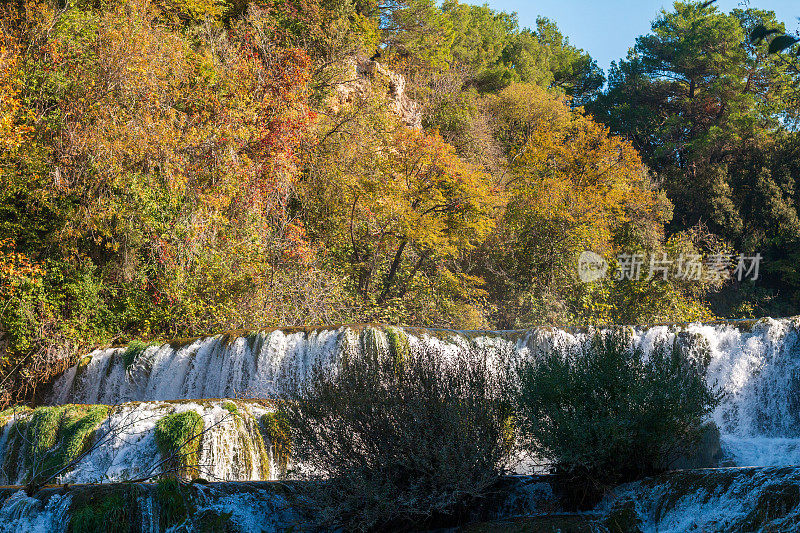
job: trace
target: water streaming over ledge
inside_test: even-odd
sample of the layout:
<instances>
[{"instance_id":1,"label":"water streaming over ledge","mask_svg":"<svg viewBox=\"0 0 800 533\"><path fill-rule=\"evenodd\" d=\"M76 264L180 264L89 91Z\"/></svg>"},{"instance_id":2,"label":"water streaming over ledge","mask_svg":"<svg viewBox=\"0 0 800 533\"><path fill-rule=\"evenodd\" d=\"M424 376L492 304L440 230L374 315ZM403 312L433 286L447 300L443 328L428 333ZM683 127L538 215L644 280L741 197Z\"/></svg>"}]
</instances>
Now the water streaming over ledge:
<instances>
[{"instance_id":1,"label":"water streaming over ledge","mask_svg":"<svg viewBox=\"0 0 800 533\"><path fill-rule=\"evenodd\" d=\"M367 349L387 350L396 336L387 335L388 327L343 326L299 331L284 330L236 335L220 335L173 343L156 344L140 350L131 362L124 347L96 350L56 382L51 404L80 403L114 404L130 401L158 401L233 397L256 398L274 398L284 377L294 373L301 379L316 365L329 364L345 353L357 353ZM631 328L636 342L647 351L660 342L679 342L707 363L707 379L725 391L725 399L711 416L721 430L724 448L733 464L766 466L800 464L800 318L723 322L712 324L669 325ZM445 357L456 357L465 350L479 350L487 359L499 362L505 359L529 357L548 346L584 342L592 333L586 329L543 328L520 331L503 332L481 331L457 331L408 328L399 332L407 336L411 346L425 345L437 349Z\"/></svg>"},{"instance_id":2,"label":"water streaming over ledge","mask_svg":"<svg viewBox=\"0 0 800 533\"><path fill-rule=\"evenodd\" d=\"M100 420L87 446L87 454L73 465L50 481L60 483L91 483L114 482L151 478L169 469L156 442L156 423L166 416L190 411L200 415L203 430L198 439L197 477L207 480L221 481L268 480L278 478L280 461L276 458L268 436L264 431L262 417L274 410L265 402L234 400L193 400L165 402L130 402L111 407L107 415ZM3 415L0 433L0 485L26 484L33 477L40 479L54 471L46 462L55 455L53 448L36 449L33 441L57 441L50 435L31 434L26 425L35 411L21 410ZM79 409L85 406L73 406Z\"/></svg>"},{"instance_id":3,"label":"water streaming over ledge","mask_svg":"<svg viewBox=\"0 0 800 533\"><path fill-rule=\"evenodd\" d=\"M97 433L98 438L123 421L132 421L130 432L113 438L59 478L60 482L116 481L138 477L159 459L152 432L157 420L169 413L189 409L201 414L205 428L212 428L203 439L200 463L208 466L202 478L233 481L275 479L277 472L269 440L259 428L259 418L272 410L268 401L277 394L284 379L293 375L302 380L317 365L325 366L348 354L398 351L406 341L411 350L424 346L437 351L443 357L456 357L468 350L476 351L498 367L505 361L533 357L540 350L586 342L594 332L589 329L536 328L523 331L458 331L378 326L344 326L220 335L148 346L118 347L94 351L69 370L55 384L49 404L103 404L115 406ZM707 379L725 393L724 400L710 416L720 429L725 464L756 469L718 469L707 475L677 473L622 489L620 499L636 500L638 513L646 519L642 531L724 530L721 525L750 520L764 498L769 520L774 497L792 512L779 517L800 527L800 469L789 465L800 465L800 317L698 324L630 327L634 342L648 352L661 342L677 342L705 364ZM63 525L70 497L53 494L45 500L9 492L0 511L0 522L29 531L49 531L53 524ZM216 487L208 505L241 513L240 524L261 520L260 506L273 505L276 499L255 497L247 489L231 488L229 493ZM26 474L21 465L10 462L12 426L6 415L0 436L0 454L3 458L2 482L21 482ZM152 496L139 501L143 514L142 531L160 530L153 522ZM213 398L236 398L238 417L231 418L224 401ZM722 508L732 509L720 523Z\"/></svg>"}]
</instances>

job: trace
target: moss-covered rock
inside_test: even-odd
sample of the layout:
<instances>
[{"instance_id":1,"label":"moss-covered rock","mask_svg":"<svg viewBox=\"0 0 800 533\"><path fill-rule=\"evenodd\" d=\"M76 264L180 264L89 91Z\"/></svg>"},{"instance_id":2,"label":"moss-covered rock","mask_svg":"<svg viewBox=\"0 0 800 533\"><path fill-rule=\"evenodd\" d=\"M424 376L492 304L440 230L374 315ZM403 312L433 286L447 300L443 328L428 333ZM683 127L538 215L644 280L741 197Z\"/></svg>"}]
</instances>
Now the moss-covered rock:
<instances>
[{"instance_id":1,"label":"moss-covered rock","mask_svg":"<svg viewBox=\"0 0 800 533\"><path fill-rule=\"evenodd\" d=\"M278 411L264 414L261 418L261 425L265 435L271 446L275 463L281 475L286 473L291 454L291 429L288 421L284 414Z\"/></svg>"},{"instance_id":2,"label":"moss-covered rock","mask_svg":"<svg viewBox=\"0 0 800 533\"><path fill-rule=\"evenodd\" d=\"M69 515L68 533L127 533L135 530L137 501L137 494L142 491L135 485L125 486L101 486L92 487L92 490L78 491L74 493Z\"/></svg>"},{"instance_id":3,"label":"moss-covered rock","mask_svg":"<svg viewBox=\"0 0 800 533\"><path fill-rule=\"evenodd\" d=\"M171 478L166 478L158 481L154 492L155 500L158 506L159 522L160 526L166 529L181 523L185 521L193 507L190 491L183 486L178 479Z\"/></svg>"},{"instance_id":4,"label":"moss-covered rock","mask_svg":"<svg viewBox=\"0 0 800 533\"><path fill-rule=\"evenodd\" d=\"M67 405L63 406L48 406L18 411L14 420L9 419L6 423L12 423L6 447L3 469L8 477L5 481L11 483L19 481L36 484L50 480L83 454L91 446L96 431L100 425L108 416L108 407L101 405Z\"/></svg>"},{"instance_id":5,"label":"moss-covered rock","mask_svg":"<svg viewBox=\"0 0 800 533\"><path fill-rule=\"evenodd\" d=\"M581 513L558 513L560 514L526 517L471 524L459 529L465 533L595 533L602 530L595 516Z\"/></svg>"},{"instance_id":6,"label":"moss-covered rock","mask_svg":"<svg viewBox=\"0 0 800 533\"><path fill-rule=\"evenodd\" d=\"M411 355L410 345L408 336L402 329L395 327L386 327L386 333L389 350L389 354L392 358L395 365L398 369L402 368L405 363Z\"/></svg>"},{"instance_id":7,"label":"moss-covered rock","mask_svg":"<svg viewBox=\"0 0 800 533\"><path fill-rule=\"evenodd\" d=\"M160 452L165 461L163 472L168 476L175 476L186 479L193 479L199 475L198 469L199 455L201 447L201 437L204 426L202 417L194 411L186 411L170 414L162 418L156 423L155 432L155 438Z\"/></svg>"},{"instance_id":8,"label":"moss-covered rock","mask_svg":"<svg viewBox=\"0 0 800 533\"><path fill-rule=\"evenodd\" d=\"M227 400L222 404L222 408L226 410L232 415L238 415L239 413L237 404L232 401L228 400Z\"/></svg>"},{"instance_id":9,"label":"moss-covered rock","mask_svg":"<svg viewBox=\"0 0 800 533\"><path fill-rule=\"evenodd\" d=\"M126 369L129 369L133 364L146 350L148 348L154 344L137 341L132 341L126 348L122 355L123 362Z\"/></svg>"}]
</instances>

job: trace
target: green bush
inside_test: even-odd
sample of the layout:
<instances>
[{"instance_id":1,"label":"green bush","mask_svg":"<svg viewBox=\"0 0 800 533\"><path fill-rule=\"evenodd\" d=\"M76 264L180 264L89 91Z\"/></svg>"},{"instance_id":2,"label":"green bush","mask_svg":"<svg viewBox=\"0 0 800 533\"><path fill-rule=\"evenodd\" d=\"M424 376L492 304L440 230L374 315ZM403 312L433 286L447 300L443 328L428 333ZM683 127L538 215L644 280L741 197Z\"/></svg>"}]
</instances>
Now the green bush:
<instances>
[{"instance_id":1,"label":"green bush","mask_svg":"<svg viewBox=\"0 0 800 533\"><path fill-rule=\"evenodd\" d=\"M155 437L158 448L166 462L163 469L166 474L190 479L199 476L198 464L201 441L200 436L204 428L203 419L199 414L193 411L176 412L161 418L156 424Z\"/></svg>"},{"instance_id":2,"label":"green bush","mask_svg":"<svg viewBox=\"0 0 800 533\"><path fill-rule=\"evenodd\" d=\"M332 527L352 531L383 530L458 524L488 496L508 464L510 449L505 426L507 410L502 400L503 383L477 354L451 360L434 351L415 352L399 365L391 354L344 357L333 371L318 368L277 407L292 437L292 455L300 475L313 479L324 479L325 483L314 484L306 503L310 514L323 529Z\"/></svg>"},{"instance_id":3,"label":"green bush","mask_svg":"<svg viewBox=\"0 0 800 533\"><path fill-rule=\"evenodd\" d=\"M704 380L703 367L676 346L657 346L650 354L632 345L630 337L622 332L596 336L588 344L574 349L546 351L531 359L520 363L516 370L518 390L513 399L520 439L533 457L550 462L555 472L562 476L569 501L579 507L591 505L606 486L643 477L665 469L669 460L698 441L706 415L720 399Z\"/></svg>"}]
</instances>

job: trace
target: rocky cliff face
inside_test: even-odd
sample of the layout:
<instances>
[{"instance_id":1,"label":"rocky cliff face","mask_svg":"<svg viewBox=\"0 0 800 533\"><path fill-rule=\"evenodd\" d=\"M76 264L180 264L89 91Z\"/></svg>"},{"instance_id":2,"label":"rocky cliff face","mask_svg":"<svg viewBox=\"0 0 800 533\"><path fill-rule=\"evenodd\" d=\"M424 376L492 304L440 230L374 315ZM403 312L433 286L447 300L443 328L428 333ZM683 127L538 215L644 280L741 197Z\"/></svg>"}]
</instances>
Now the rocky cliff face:
<instances>
[{"instance_id":1,"label":"rocky cliff face","mask_svg":"<svg viewBox=\"0 0 800 533\"><path fill-rule=\"evenodd\" d=\"M384 92L390 108L409 128L421 129L422 117L418 104L409 98L406 93L406 81L403 75L395 72L375 61L362 57L355 57L348 60L346 81L338 85L332 100L331 105L335 112L348 105L356 104L360 100L372 94L379 94Z\"/></svg>"}]
</instances>

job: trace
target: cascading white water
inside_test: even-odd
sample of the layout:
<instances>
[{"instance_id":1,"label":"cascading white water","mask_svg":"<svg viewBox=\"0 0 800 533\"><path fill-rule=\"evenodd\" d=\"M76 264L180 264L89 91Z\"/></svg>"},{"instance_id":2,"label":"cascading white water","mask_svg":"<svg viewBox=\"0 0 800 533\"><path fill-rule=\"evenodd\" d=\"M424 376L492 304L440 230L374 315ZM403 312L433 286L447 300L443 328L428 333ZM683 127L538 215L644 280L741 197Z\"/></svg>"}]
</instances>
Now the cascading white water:
<instances>
[{"instance_id":1,"label":"cascading white water","mask_svg":"<svg viewBox=\"0 0 800 533\"><path fill-rule=\"evenodd\" d=\"M350 344L359 340L348 330L343 328L338 330L322 330L284 334L280 329L267 334L255 334L245 337L216 336L201 338L179 345L168 344L151 346L145 349L126 367L125 354L127 348L113 348L92 352L82 363L68 370L56 384L52 404L79 403L113 404L128 401L156 401L186 399L229 398L239 397L264 398L273 396L276 381L292 372L298 372L300 379L316 363L322 364L334 358Z\"/></svg>"},{"instance_id":2,"label":"cascading white water","mask_svg":"<svg viewBox=\"0 0 800 533\"><path fill-rule=\"evenodd\" d=\"M125 348L113 348L95 351L81 364L69 370L56 384L52 403L99 403L112 404L127 401L153 401L231 397L272 398L282 379L294 373L301 380L316 365L327 365L345 352L357 352L371 341L377 349L385 349L389 341L383 330L341 327L297 332L275 331L236 337L222 335L197 339L180 345L155 345L145 349L126 365ZM660 342L678 341L705 359L709 381L726 394L712 417L720 428L725 449L736 465L778 465L800 463L800 345L798 341L799 318L751 321L631 328L636 342L648 351ZM541 328L516 332L456 332L411 328L406 330L411 346L426 345L439 351L445 356L455 356L465 349L480 350L490 359L523 358L551 345L566 345L584 342L592 335L590 331Z\"/></svg>"},{"instance_id":3,"label":"cascading white water","mask_svg":"<svg viewBox=\"0 0 800 533\"><path fill-rule=\"evenodd\" d=\"M62 482L113 481L144 477L161 458L153 433L157 420L170 413L191 410L201 415L206 430L199 455L200 477L212 480L276 479L276 459L257 419L272 409L267 401L280 392L282 380L293 377L301 381L318 365L325 367L346 354L398 351L398 334L412 351L429 347L445 358L459 358L466 350L477 351L498 369L504 362L527 358L554 346L575 346L589 341L594 330L542 328L513 332L476 332L355 326L304 331L284 331L207 337L181 343L97 350L63 375L54 386L50 404L104 404L114 406L93 435L97 448L57 478ZM731 464L770 467L800 463L800 318L629 328L634 342L648 353L660 344L677 342L704 364L708 381L725 395L711 417L720 429L723 448ZM643 482L622 489L618 501L635 500L643 531L715 530L721 524L747 524L765 506L771 510L773 498L792 512L768 520L800 524L793 501L800 500L800 475L794 467L692 471ZM290 504L272 490L238 483L227 488L220 486L193 485L198 512L229 516L235 530L277 530L296 519ZM0 531L65 531L68 514L74 512L71 496L52 493L45 499L9 491L0 509ZM0 451L4 466L0 482L23 482L28 474L20 449L13 450L13 424L7 412L0 415ZM141 531L160 531L158 504L149 488L136 498ZM224 398L251 398L234 400L236 417ZM720 508L734 506L723 517Z\"/></svg>"},{"instance_id":4,"label":"cascading white water","mask_svg":"<svg viewBox=\"0 0 800 533\"><path fill-rule=\"evenodd\" d=\"M0 533L14 533L23 531L30 533L51 533L67 531L69 521L65 519L72 499L68 496L54 495L45 502L40 501L39 499L27 496L24 491L18 490L5 500L0 508Z\"/></svg>"},{"instance_id":5,"label":"cascading white water","mask_svg":"<svg viewBox=\"0 0 800 533\"><path fill-rule=\"evenodd\" d=\"M273 409L256 402L213 400L209 401L155 402L132 402L113 407L106 418L97 426L88 454L51 481L62 483L80 483L113 482L151 478L163 471L166 467L156 441L156 425L159 420L170 414L194 411L202 417L203 431L199 439L198 476L207 480L220 481L264 480L277 478L278 472L270 445L259 428L259 418ZM23 484L35 474L39 476L49 475L44 466L52 450L33 451L28 441L33 439L24 426L35 411L24 411L5 418L0 439L0 455L3 459L0 470L0 484Z\"/></svg>"},{"instance_id":6,"label":"cascading white water","mask_svg":"<svg viewBox=\"0 0 800 533\"><path fill-rule=\"evenodd\" d=\"M720 429L723 449L736 466L771 466L800 464L800 344L798 336L800 329L800 318L766 319L752 322L711 325L694 324L684 328L658 327L636 330L637 340L645 349L650 349L659 341L671 341L676 338L693 349L698 357L703 357L707 363L707 381L723 392L723 399L711 416Z\"/></svg>"}]
</instances>

